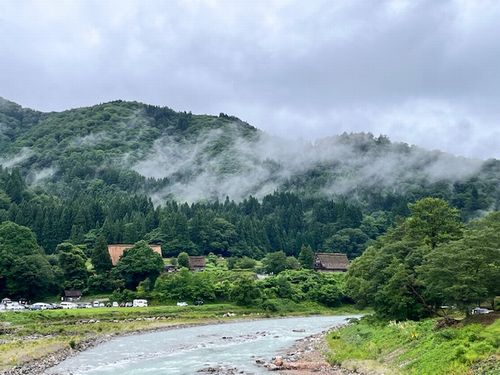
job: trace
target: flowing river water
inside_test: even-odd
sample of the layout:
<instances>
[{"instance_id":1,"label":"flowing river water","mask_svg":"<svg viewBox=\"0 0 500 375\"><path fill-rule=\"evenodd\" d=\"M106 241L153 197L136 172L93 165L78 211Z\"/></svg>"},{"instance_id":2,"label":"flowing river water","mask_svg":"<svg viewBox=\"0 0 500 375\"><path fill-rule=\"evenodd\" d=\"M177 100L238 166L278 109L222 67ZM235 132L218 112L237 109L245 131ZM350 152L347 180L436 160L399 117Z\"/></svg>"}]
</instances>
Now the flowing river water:
<instances>
[{"instance_id":1,"label":"flowing river water","mask_svg":"<svg viewBox=\"0 0 500 375\"><path fill-rule=\"evenodd\" d=\"M190 375L197 374L199 370L209 367L235 368L245 374L264 374L268 372L265 368L258 367L255 363L256 358L269 359L283 350L293 345L296 340L318 333L335 326L345 324L348 318L359 316L322 316L244 321L175 329L120 337L111 340L67 359L46 372L50 374L95 375L139 375L143 374L154 375L164 374L173 375Z\"/></svg>"}]
</instances>

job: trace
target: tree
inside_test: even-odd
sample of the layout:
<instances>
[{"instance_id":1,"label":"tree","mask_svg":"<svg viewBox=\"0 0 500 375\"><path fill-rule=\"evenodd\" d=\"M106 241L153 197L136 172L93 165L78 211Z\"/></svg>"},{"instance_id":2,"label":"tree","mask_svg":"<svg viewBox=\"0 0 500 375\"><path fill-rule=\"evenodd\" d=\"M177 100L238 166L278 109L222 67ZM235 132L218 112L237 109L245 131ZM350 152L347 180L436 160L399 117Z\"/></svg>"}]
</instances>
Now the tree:
<instances>
[{"instance_id":1,"label":"tree","mask_svg":"<svg viewBox=\"0 0 500 375\"><path fill-rule=\"evenodd\" d=\"M135 289L139 283L149 277L152 286L154 284L156 279L163 269L163 262L162 257L150 248L145 241L140 241L131 248L125 251L114 270L115 273L121 276L125 283L125 287L128 289Z\"/></svg>"},{"instance_id":2,"label":"tree","mask_svg":"<svg viewBox=\"0 0 500 375\"><path fill-rule=\"evenodd\" d=\"M293 256L288 256L286 259L285 265L285 269L294 270L300 269L301 265L299 261Z\"/></svg>"},{"instance_id":3,"label":"tree","mask_svg":"<svg viewBox=\"0 0 500 375\"><path fill-rule=\"evenodd\" d=\"M461 237L462 230L462 226L460 222L460 214L458 210L449 206L447 202L441 199L428 197L409 205L411 214L406 222L407 226L407 234L412 238L418 240L422 240L433 249L439 244Z\"/></svg>"},{"instance_id":4,"label":"tree","mask_svg":"<svg viewBox=\"0 0 500 375\"><path fill-rule=\"evenodd\" d=\"M86 285L89 274L86 265L86 258L84 252L79 247L68 242L57 245L55 254L57 255L59 264L64 276L64 287L70 289L83 289Z\"/></svg>"},{"instance_id":5,"label":"tree","mask_svg":"<svg viewBox=\"0 0 500 375\"><path fill-rule=\"evenodd\" d=\"M189 268L189 255L185 252L180 252L177 258L177 263L179 267L182 267Z\"/></svg>"},{"instance_id":6,"label":"tree","mask_svg":"<svg viewBox=\"0 0 500 375\"><path fill-rule=\"evenodd\" d=\"M287 259L286 254L282 251L278 251L276 252L270 253L266 255L262 262L263 262L266 272L269 273L277 274L281 272L286 269L286 265Z\"/></svg>"},{"instance_id":7,"label":"tree","mask_svg":"<svg viewBox=\"0 0 500 375\"><path fill-rule=\"evenodd\" d=\"M97 274L102 274L107 272L112 269L112 261L108 250L108 246L105 238L102 234L97 237L96 243L93 249L91 257L93 266Z\"/></svg>"},{"instance_id":8,"label":"tree","mask_svg":"<svg viewBox=\"0 0 500 375\"><path fill-rule=\"evenodd\" d=\"M234 282L231 290L230 295L231 300L240 305L249 306L255 304L256 300L260 299L261 295L260 290L252 277L248 276L240 276Z\"/></svg>"},{"instance_id":9,"label":"tree","mask_svg":"<svg viewBox=\"0 0 500 375\"><path fill-rule=\"evenodd\" d=\"M28 228L8 221L0 224L0 293L12 297L22 297L29 298L37 296L42 296L50 290L54 282L54 275L51 267L36 241L34 233Z\"/></svg>"},{"instance_id":10,"label":"tree","mask_svg":"<svg viewBox=\"0 0 500 375\"><path fill-rule=\"evenodd\" d=\"M371 305L379 315L393 319L417 319L437 313L435 298L430 298L426 291L426 284L419 280L419 271L425 260L433 257L436 253L436 246L443 244L460 237L462 230L456 210L450 207L443 200L434 198L425 198L410 206L411 214L406 220L377 239L377 242L352 263L347 275L347 287L352 298L361 305Z\"/></svg>"},{"instance_id":11,"label":"tree","mask_svg":"<svg viewBox=\"0 0 500 375\"><path fill-rule=\"evenodd\" d=\"M309 245L303 245L300 252L299 257L299 262L301 263L302 267L308 269L312 269L314 265L314 262L315 258L314 253L312 249Z\"/></svg>"},{"instance_id":12,"label":"tree","mask_svg":"<svg viewBox=\"0 0 500 375\"><path fill-rule=\"evenodd\" d=\"M366 242L369 240L369 237L358 228L346 228L337 232L337 233L325 240L324 249L327 252L339 252L347 254L348 257L352 259L360 255L364 251Z\"/></svg>"},{"instance_id":13,"label":"tree","mask_svg":"<svg viewBox=\"0 0 500 375\"><path fill-rule=\"evenodd\" d=\"M466 230L463 238L437 247L434 252L428 254L425 262L419 269L419 281L426 286L426 297L438 304L456 305L467 313L471 306L475 305L488 298L493 298L500 293L499 279L500 281L500 212L495 212L482 219L472 223L470 227Z\"/></svg>"}]
</instances>

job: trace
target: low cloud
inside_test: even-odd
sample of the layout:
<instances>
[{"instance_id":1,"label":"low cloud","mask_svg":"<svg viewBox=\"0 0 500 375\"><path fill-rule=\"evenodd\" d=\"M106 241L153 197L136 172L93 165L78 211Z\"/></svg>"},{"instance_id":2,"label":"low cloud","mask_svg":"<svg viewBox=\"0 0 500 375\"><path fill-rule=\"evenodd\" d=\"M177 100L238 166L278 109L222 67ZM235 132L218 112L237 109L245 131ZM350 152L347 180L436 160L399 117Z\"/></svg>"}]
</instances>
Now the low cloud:
<instances>
[{"instance_id":1,"label":"low cloud","mask_svg":"<svg viewBox=\"0 0 500 375\"><path fill-rule=\"evenodd\" d=\"M229 136L227 130L215 130L205 132L188 141L165 136L156 142L148 156L135 164L132 169L147 177L164 178L168 180L167 188L153 195L158 202L168 197L190 202L216 198L222 200L227 196L237 201L252 195L259 198L281 188L296 178L304 178L307 185L307 174L315 170L322 171L326 179L321 186L313 186L319 193L326 196L338 194L352 194L361 189L372 187L379 189L384 188L394 192L408 191L414 183L445 181L451 182L466 179L478 171L483 162L479 160L462 158L436 151L430 151L400 143L391 144L383 137L376 139L370 134L348 135L326 138L314 143L306 141L294 141L263 134L257 139L250 140L241 136L237 131Z\"/></svg>"},{"instance_id":2,"label":"low cloud","mask_svg":"<svg viewBox=\"0 0 500 375\"><path fill-rule=\"evenodd\" d=\"M0 158L0 165L6 168L12 168L28 159L32 156L34 155L34 151L27 147L22 147L18 152L11 156L6 156L2 158Z\"/></svg>"}]
</instances>

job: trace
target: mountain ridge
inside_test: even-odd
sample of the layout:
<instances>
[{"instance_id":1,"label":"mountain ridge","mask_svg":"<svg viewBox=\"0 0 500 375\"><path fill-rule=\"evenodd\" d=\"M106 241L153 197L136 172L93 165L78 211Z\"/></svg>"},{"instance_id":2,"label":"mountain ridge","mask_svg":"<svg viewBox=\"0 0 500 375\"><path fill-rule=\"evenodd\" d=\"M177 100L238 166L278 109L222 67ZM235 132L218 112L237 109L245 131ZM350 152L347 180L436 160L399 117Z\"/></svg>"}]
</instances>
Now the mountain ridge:
<instances>
[{"instance_id":1,"label":"mountain ridge","mask_svg":"<svg viewBox=\"0 0 500 375\"><path fill-rule=\"evenodd\" d=\"M362 201L374 191L381 194L402 194L419 195L422 190L434 189L440 184L451 188L456 184L475 179L479 181L478 190L490 196L488 207L498 204L497 190L492 185L500 170L499 161L494 159L486 161L456 156L440 151L431 151L401 142L391 142L388 137L381 135L377 137L369 133L345 133L311 142L288 140L272 136L235 117L222 113L218 115L197 115L133 101L118 100L59 112L42 112L23 107L5 99L0 99L0 166L20 169L28 184L63 194L74 185L81 189L98 182L130 192L148 193L158 204L169 199L191 202L229 198L239 201L249 196L260 198L275 191L292 191L304 196L348 196Z\"/></svg>"}]
</instances>

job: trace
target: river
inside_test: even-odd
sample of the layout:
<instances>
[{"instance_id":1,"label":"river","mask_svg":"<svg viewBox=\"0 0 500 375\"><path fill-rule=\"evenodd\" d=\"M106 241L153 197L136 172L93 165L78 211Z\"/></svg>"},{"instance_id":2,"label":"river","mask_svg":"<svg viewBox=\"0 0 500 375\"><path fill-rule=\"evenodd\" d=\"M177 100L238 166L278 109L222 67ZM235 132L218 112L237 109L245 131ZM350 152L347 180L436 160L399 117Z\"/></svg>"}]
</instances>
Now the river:
<instances>
[{"instance_id":1,"label":"river","mask_svg":"<svg viewBox=\"0 0 500 375\"><path fill-rule=\"evenodd\" d=\"M118 337L67 359L48 371L47 374L104 375L139 375L143 374L194 375L202 368L213 367L236 368L246 374L266 374L268 370L258 367L254 362L258 358L269 360L272 356L289 347L297 340L305 337L345 323L347 318L358 316L314 316L237 322L184 328Z\"/></svg>"}]
</instances>

